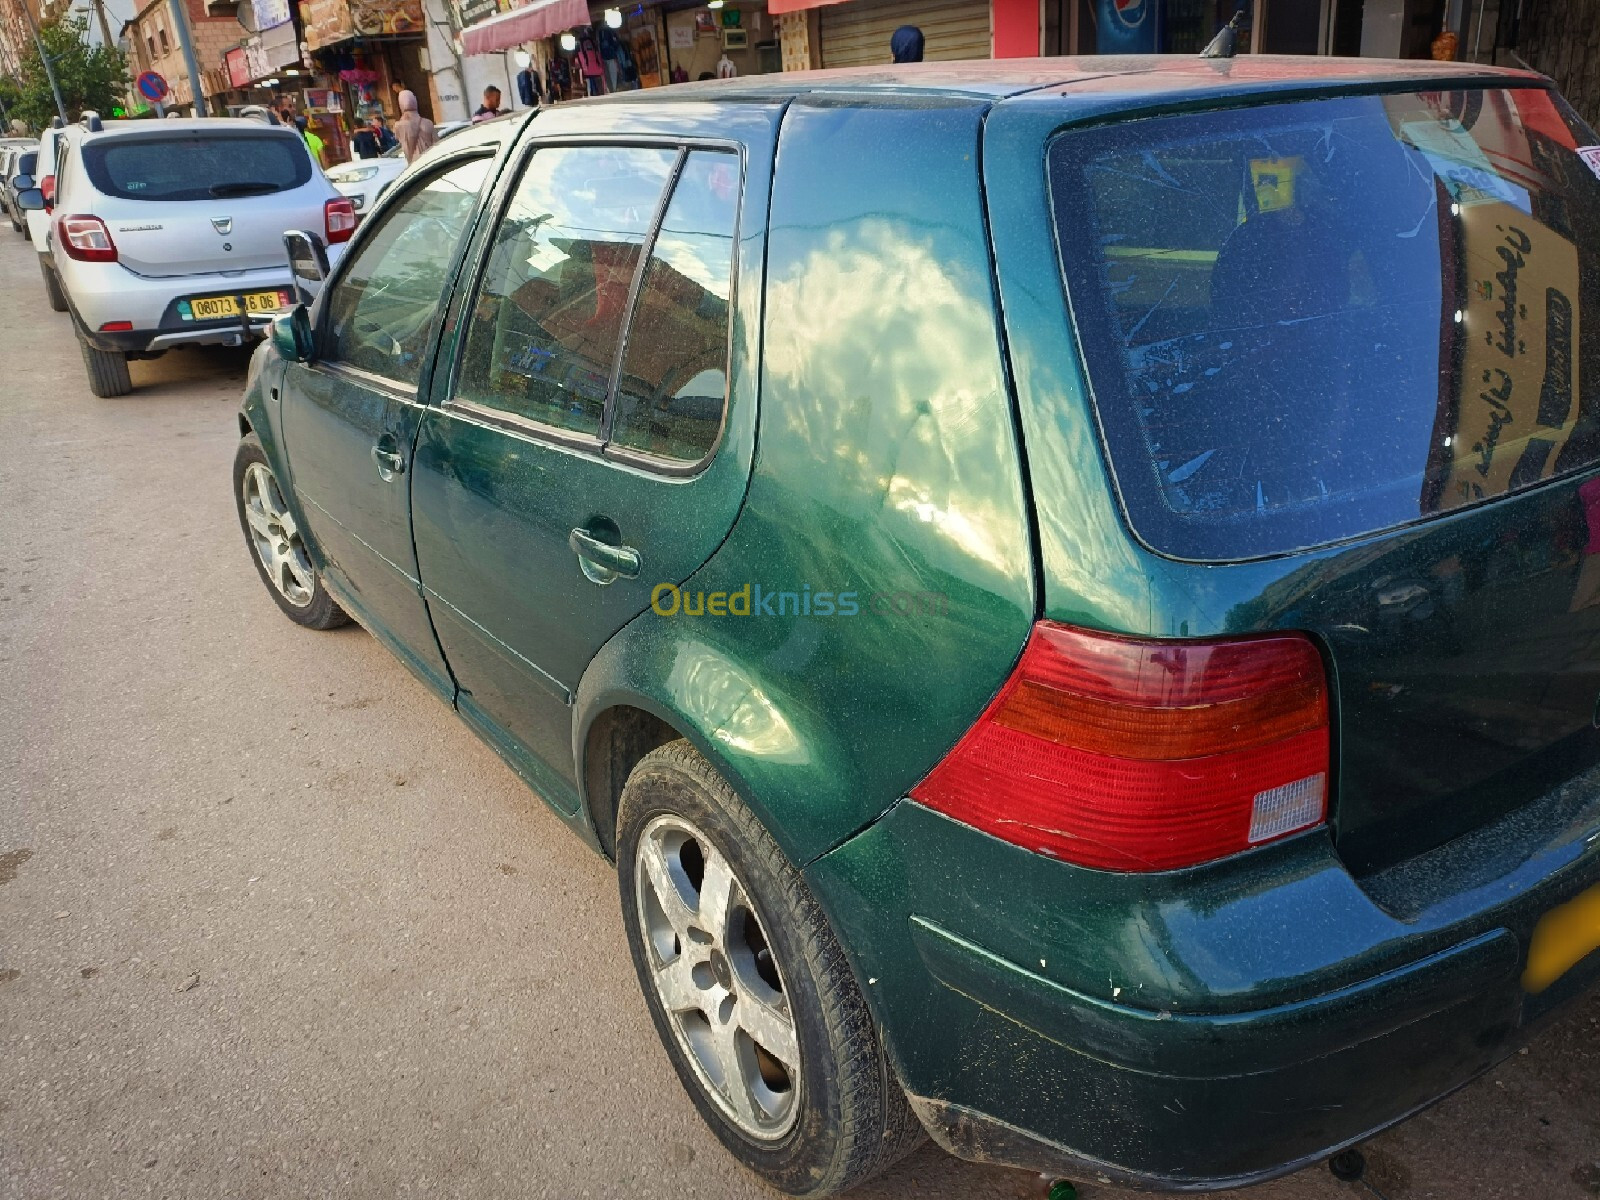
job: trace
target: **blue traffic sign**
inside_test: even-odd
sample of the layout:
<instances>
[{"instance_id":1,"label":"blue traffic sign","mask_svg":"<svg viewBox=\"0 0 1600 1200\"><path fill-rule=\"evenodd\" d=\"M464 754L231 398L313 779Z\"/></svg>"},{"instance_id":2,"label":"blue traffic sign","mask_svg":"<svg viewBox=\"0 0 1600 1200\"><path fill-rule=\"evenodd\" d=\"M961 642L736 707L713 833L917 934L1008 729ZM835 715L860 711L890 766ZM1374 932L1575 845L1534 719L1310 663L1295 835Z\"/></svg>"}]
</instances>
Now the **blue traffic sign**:
<instances>
[{"instance_id":1,"label":"blue traffic sign","mask_svg":"<svg viewBox=\"0 0 1600 1200\"><path fill-rule=\"evenodd\" d=\"M153 102L161 102L168 94L168 86L164 78L159 74L153 71L146 71L139 75L136 81L137 90L147 99Z\"/></svg>"}]
</instances>

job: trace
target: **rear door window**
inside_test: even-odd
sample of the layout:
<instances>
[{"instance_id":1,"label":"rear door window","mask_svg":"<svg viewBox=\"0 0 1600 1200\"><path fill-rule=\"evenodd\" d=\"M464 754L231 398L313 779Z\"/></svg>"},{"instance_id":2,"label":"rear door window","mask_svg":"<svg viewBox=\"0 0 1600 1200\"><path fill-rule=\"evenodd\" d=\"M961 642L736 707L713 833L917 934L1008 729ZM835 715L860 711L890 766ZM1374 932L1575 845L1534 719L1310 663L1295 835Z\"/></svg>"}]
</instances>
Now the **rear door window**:
<instances>
[{"instance_id":1,"label":"rear door window","mask_svg":"<svg viewBox=\"0 0 1600 1200\"><path fill-rule=\"evenodd\" d=\"M735 154L697 149L688 154L652 245L628 331L618 384L610 445L676 463L696 463L710 454L720 434L728 388L729 329L733 254L739 192L739 160Z\"/></svg>"},{"instance_id":2,"label":"rear door window","mask_svg":"<svg viewBox=\"0 0 1600 1200\"><path fill-rule=\"evenodd\" d=\"M1600 191L1593 135L1547 90L1517 89L1362 96L1136 121L1058 136L1048 154L1058 236L1075 318L1117 487L1134 530L1157 551L1185 559L1226 560L1277 554L1370 533L1487 500L1590 466L1600 457Z\"/></svg>"},{"instance_id":3,"label":"rear door window","mask_svg":"<svg viewBox=\"0 0 1600 1200\"><path fill-rule=\"evenodd\" d=\"M735 234L743 168L738 154L721 148L584 145L541 147L529 160L488 250L464 347L454 400L538 433L584 444L645 467L681 474L708 461L720 437L727 400Z\"/></svg>"},{"instance_id":4,"label":"rear door window","mask_svg":"<svg viewBox=\"0 0 1600 1200\"><path fill-rule=\"evenodd\" d=\"M162 201L201 201L272 194L301 187L312 179L312 162L303 142L294 134L264 132L247 134L199 134L90 141L83 149L84 169L97 190L106 195L129 200Z\"/></svg>"},{"instance_id":5,"label":"rear door window","mask_svg":"<svg viewBox=\"0 0 1600 1200\"><path fill-rule=\"evenodd\" d=\"M554 429L598 438L633 280L653 221L679 153L675 148L577 146L543 148L533 154L495 235L472 316L457 393L458 398Z\"/></svg>"}]
</instances>

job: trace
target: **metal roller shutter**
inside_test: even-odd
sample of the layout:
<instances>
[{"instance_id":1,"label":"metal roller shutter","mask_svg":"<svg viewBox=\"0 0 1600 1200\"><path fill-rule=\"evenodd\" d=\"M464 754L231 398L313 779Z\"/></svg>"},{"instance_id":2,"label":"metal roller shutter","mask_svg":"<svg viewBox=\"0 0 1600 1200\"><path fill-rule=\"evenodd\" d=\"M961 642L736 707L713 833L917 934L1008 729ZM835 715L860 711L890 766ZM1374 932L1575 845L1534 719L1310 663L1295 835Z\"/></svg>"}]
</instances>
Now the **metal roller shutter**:
<instances>
[{"instance_id":1,"label":"metal roller shutter","mask_svg":"<svg viewBox=\"0 0 1600 1200\"><path fill-rule=\"evenodd\" d=\"M925 36L925 60L936 61L991 57L990 0L851 0L845 3L827 5L819 10L822 66L826 68L890 64L890 37L897 27L908 24L918 26Z\"/></svg>"}]
</instances>

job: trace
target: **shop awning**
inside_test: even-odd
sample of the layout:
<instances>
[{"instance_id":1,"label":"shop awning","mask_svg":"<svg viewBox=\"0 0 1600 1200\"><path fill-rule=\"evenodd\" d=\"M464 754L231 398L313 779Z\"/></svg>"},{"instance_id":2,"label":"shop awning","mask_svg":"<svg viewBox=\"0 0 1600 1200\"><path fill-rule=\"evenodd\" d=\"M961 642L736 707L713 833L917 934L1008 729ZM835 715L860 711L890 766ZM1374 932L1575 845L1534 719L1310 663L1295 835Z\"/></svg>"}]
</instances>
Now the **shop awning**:
<instances>
[{"instance_id":1,"label":"shop awning","mask_svg":"<svg viewBox=\"0 0 1600 1200\"><path fill-rule=\"evenodd\" d=\"M535 0L530 4L504 12L465 29L461 35L463 50L468 55L492 53L511 49L524 43L539 40L578 26L588 26L591 19L587 0Z\"/></svg>"},{"instance_id":2,"label":"shop awning","mask_svg":"<svg viewBox=\"0 0 1600 1200\"><path fill-rule=\"evenodd\" d=\"M842 0L768 0L768 12L774 16L786 13L821 7L825 5L842 2Z\"/></svg>"}]
</instances>

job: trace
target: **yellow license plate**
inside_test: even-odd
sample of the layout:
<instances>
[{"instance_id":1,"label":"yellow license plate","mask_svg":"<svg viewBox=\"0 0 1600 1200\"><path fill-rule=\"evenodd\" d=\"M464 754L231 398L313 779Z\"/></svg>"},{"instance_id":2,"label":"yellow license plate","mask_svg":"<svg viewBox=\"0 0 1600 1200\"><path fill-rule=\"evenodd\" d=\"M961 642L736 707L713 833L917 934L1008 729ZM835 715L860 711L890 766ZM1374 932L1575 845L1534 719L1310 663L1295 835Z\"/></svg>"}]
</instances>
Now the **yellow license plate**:
<instances>
[{"instance_id":1,"label":"yellow license plate","mask_svg":"<svg viewBox=\"0 0 1600 1200\"><path fill-rule=\"evenodd\" d=\"M1600 948L1600 885L1596 885L1570 901L1546 913L1537 924L1531 939L1528 961L1523 977L1523 986L1530 993L1540 993L1590 954Z\"/></svg>"},{"instance_id":2,"label":"yellow license plate","mask_svg":"<svg viewBox=\"0 0 1600 1200\"><path fill-rule=\"evenodd\" d=\"M238 297L233 295L225 295L193 299L180 303L179 310L183 319L198 320L208 320L239 316ZM291 307L291 300L287 290L245 293L242 298L249 313L272 313Z\"/></svg>"}]
</instances>

